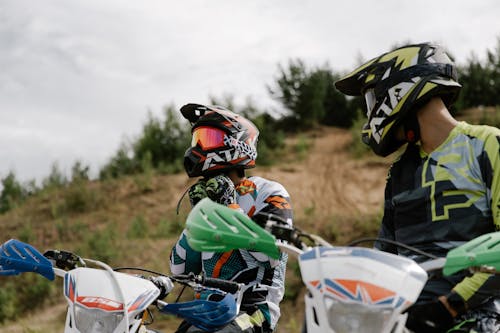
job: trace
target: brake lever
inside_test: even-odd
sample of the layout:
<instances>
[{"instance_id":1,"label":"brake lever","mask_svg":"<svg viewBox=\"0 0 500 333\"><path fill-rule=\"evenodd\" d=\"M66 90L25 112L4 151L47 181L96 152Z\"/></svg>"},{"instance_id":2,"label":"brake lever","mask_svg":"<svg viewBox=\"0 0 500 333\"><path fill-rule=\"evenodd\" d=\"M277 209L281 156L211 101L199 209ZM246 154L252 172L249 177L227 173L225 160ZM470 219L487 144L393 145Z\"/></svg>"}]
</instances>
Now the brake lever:
<instances>
[{"instance_id":1,"label":"brake lever","mask_svg":"<svg viewBox=\"0 0 500 333\"><path fill-rule=\"evenodd\" d=\"M55 267L66 270L71 270L77 267L81 266L85 266L84 261L78 256L72 253L67 251L55 250L48 250L42 255L48 259L52 261Z\"/></svg>"}]
</instances>

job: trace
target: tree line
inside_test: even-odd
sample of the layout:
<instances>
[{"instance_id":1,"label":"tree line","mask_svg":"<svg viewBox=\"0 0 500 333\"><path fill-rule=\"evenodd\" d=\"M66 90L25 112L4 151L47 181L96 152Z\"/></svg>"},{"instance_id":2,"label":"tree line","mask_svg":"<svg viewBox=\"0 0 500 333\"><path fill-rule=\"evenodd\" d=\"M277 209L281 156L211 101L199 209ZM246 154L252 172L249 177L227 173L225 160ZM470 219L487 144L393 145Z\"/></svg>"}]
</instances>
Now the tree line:
<instances>
[{"instance_id":1,"label":"tree line","mask_svg":"<svg viewBox=\"0 0 500 333\"><path fill-rule=\"evenodd\" d=\"M270 96L278 102L284 112L278 113L270 109L257 108L250 98L244 106L237 106L230 95L223 98L210 97L211 103L222 105L251 119L260 130L258 164L262 165L271 164L284 145L285 134L302 132L321 125L351 128L364 111L364 104L361 98L349 98L334 89L334 82L344 74L326 65L310 68L301 59L290 59L286 65L279 64L274 82L266 87ZM190 128L188 123L179 117L179 113L175 105L169 105L164 108L162 117L156 117L150 112L138 137L123 142L118 150L99 171L99 179L103 180L141 173L152 170L162 173L173 173L181 171L184 152L189 145L190 137ZM458 65L459 80L463 87L460 97L452 111L458 114L465 109L480 106L500 106L500 40L494 50L487 50L485 60L481 60L473 54L464 65ZM0 180L3 186L0 196L0 214L8 211L32 195L51 188L67 186L89 180L89 167L77 160L68 179L54 163L50 173L39 186L33 181L23 184L17 179L13 171Z\"/></svg>"}]
</instances>

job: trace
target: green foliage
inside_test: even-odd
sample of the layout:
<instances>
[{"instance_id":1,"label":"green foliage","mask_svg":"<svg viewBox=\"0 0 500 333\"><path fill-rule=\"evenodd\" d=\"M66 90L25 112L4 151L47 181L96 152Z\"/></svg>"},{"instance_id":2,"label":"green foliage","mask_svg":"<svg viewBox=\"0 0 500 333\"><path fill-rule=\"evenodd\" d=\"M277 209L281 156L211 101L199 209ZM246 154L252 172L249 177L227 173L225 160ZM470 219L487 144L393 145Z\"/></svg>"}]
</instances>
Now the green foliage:
<instances>
[{"instance_id":1,"label":"green foliage","mask_svg":"<svg viewBox=\"0 0 500 333\"><path fill-rule=\"evenodd\" d=\"M20 228L17 236L20 241L27 243L31 243L35 238L34 231L31 222L27 222L22 224Z\"/></svg>"},{"instance_id":2,"label":"green foliage","mask_svg":"<svg viewBox=\"0 0 500 333\"><path fill-rule=\"evenodd\" d=\"M312 218L314 215L316 211L316 207L314 202L312 202L311 205L304 208L304 215L308 218Z\"/></svg>"},{"instance_id":3,"label":"green foliage","mask_svg":"<svg viewBox=\"0 0 500 333\"><path fill-rule=\"evenodd\" d=\"M128 175L138 173L140 169L138 161L134 160L131 144L123 142L115 155L110 160L100 171L99 176L101 180L113 178L117 178L123 175Z\"/></svg>"},{"instance_id":4,"label":"green foliage","mask_svg":"<svg viewBox=\"0 0 500 333\"><path fill-rule=\"evenodd\" d=\"M135 175L134 179L135 183L138 188L140 192L145 193L149 192L153 190L153 178L154 172L152 164L152 156L151 152L147 151L143 157L140 164L141 164L142 173Z\"/></svg>"},{"instance_id":5,"label":"green foliage","mask_svg":"<svg viewBox=\"0 0 500 333\"><path fill-rule=\"evenodd\" d=\"M75 178L71 183L67 183L64 188L55 189L53 188L45 189L44 192L50 202L50 213L53 218L59 218L67 216L68 214L79 213L83 213L94 210L101 206L103 204L103 200L98 189L93 189L88 181L81 178Z\"/></svg>"},{"instance_id":6,"label":"green foliage","mask_svg":"<svg viewBox=\"0 0 500 333\"><path fill-rule=\"evenodd\" d=\"M361 138L361 133L363 126L366 122L366 117L357 116L359 117L354 121L353 125L350 129L352 141L349 147L349 151L351 152L352 156L356 158L360 158L367 155L367 154L371 153L370 147L363 142Z\"/></svg>"},{"instance_id":7,"label":"green foliage","mask_svg":"<svg viewBox=\"0 0 500 333\"><path fill-rule=\"evenodd\" d=\"M493 106L500 105L500 96L498 93L500 90L500 37L497 41L497 45L494 51L486 50L486 61L481 61L473 54L466 65L459 68L459 81L463 86L457 106L459 109L463 109L482 105L487 106Z\"/></svg>"},{"instance_id":8,"label":"green foliage","mask_svg":"<svg viewBox=\"0 0 500 333\"><path fill-rule=\"evenodd\" d=\"M87 226L82 222L78 220L77 221L71 220L66 217L60 219L55 222L56 231L57 231L58 240L62 242L67 242L76 241L84 238L84 237L87 232Z\"/></svg>"},{"instance_id":9,"label":"green foliage","mask_svg":"<svg viewBox=\"0 0 500 333\"><path fill-rule=\"evenodd\" d=\"M181 123L178 115L179 113L174 106L170 106L164 109L165 120L162 121L153 117L150 112L148 120L143 127L143 133L133 146L135 156L138 161L142 161L148 153L151 155L151 165L155 167L159 166L161 162L171 162L182 158L186 149L189 145L190 137L190 130L186 123Z\"/></svg>"},{"instance_id":10,"label":"green foliage","mask_svg":"<svg viewBox=\"0 0 500 333\"><path fill-rule=\"evenodd\" d=\"M68 212L83 213L95 209L99 206L101 201L98 192L95 191L89 188L88 184L81 180L71 184L65 194L63 202L64 206L63 211Z\"/></svg>"},{"instance_id":11,"label":"green foliage","mask_svg":"<svg viewBox=\"0 0 500 333\"><path fill-rule=\"evenodd\" d=\"M500 106L496 106L493 110L493 111L489 112L484 108L481 109L482 113L479 124L480 123L481 124L492 126L499 128L500 128Z\"/></svg>"},{"instance_id":12,"label":"green foliage","mask_svg":"<svg viewBox=\"0 0 500 333\"><path fill-rule=\"evenodd\" d=\"M274 87L268 87L271 96L281 102L285 108L289 110L291 115L282 121L284 126L288 131L293 131L309 129L320 124L342 127L349 127L356 116L346 97L335 89L334 82L340 77L327 66L308 70L303 62L300 60L290 60L287 69L279 65L279 73Z\"/></svg>"},{"instance_id":13,"label":"green foliage","mask_svg":"<svg viewBox=\"0 0 500 333\"><path fill-rule=\"evenodd\" d=\"M89 180L89 175L90 167L87 165L83 165L83 162L79 161L76 161L72 167L71 174L71 181L74 182L81 181L85 181Z\"/></svg>"},{"instance_id":14,"label":"green foliage","mask_svg":"<svg viewBox=\"0 0 500 333\"><path fill-rule=\"evenodd\" d=\"M162 218L158 223L152 236L155 238L168 238L172 236L172 234L177 234L171 232L171 228L170 224L171 222L164 218Z\"/></svg>"},{"instance_id":15,"label":"green foliage","mask_svg":"<svg viewBox=\"0 0 500 333\"><path fill-rule=\"evenodd\" d=\"M2 281L2 288L0 288L0 324L6 320L15 318L17 312L16 305L16 293L14 289L7 286L5 282ZM0 281L7 279L5 278L0 278Z\"/></svg>"},{"instance_id":16,"label":"green foliage","mask_svg":"<svg viewBox=\"0 0 500 333\"><path fill-rule=\"evenodd\" d=\"M184 223L186 219L186 217L183 213L175 218L171 218L169 219L165 218L161 218L155 230L153 237L158 238L164 238L177 237L182 231L184 227Z\"/></svg>"},{"instance_id":17,"label":"green foliage","mask_svg":"<svg viewBox=\"0 0 500 333\"><path fill-rule=\"evenodd\" d=\"M21 185L17 180L13 172L9 172L7 176L1 180L3 188L0 194L0 213L4 213L8 211L20 203L23 202L26 197L26 192Z\"/></svg>"},{"instance_id":18,"label":"green foliage","mask_svg":"<svg viewBox=\"0 0 500 333\"><path fill-rule=\"evenodd\" d=\"M127 238L130 239L140 239L145 238L148 234L148 224L144 217L140 215L135 217L134 218L127 232Z\"/></svg>"},{"instance_id":19,"label":"green foliage","mask_svg":"<svg viewBox=\"0 0 500 333\"><path fill-rule=\"evenodd\" d=\"M51 294L53 293L54 287L52 282L34 273L28 273L14 277L0 277L0 285L2 286L0 289L0 323L1 323L7 320L12 320L18 317L36 309L45 303Z\"/></svg>"},{"instance_id":20,"label":"green foliage","mask_svg":"<svg viewBox=\"0 0 500 333\"><path fill-rule=\"evenodd\" d=\"M159 168L163 172L178 172L182 163L184 152L189 145L190 135L190 130L186 123L181 123L178 113L174 106L169 106L164 109L164 120L157 118L150 112L147 120L140 135L135 141L127 143L123 143L115 156L111 158L110 162L101 169L100 174L100 179L112 178L116 178L123 175L137 174L143 172L148 172L153 168Z\"/></svg>"},{"instance_id":21,"label":"green foliage","mask_svg":"<svg viewBox=\"0 0 500 333\"><path fill-rule=\"evenodd\" d=\"M295 153L296 153L299 160L301 160L305 159L310 148L311 144L310 140L305 135L301 134L302 135L299 135L298 139L294 147Z\"/></svg>"},{"instance_id":22,"label":"green foliage","mask_svg":"<svg viewBox=\"0 0 500 333\"><path fill-rule=\"evenodd\" d=\"M115 260L119 258L119 252L117 248L117 240L116 238L118 229L115 222L107 222L105 227L101 230L98 230L88 233L85 239L85 243L82 248L78 249L76 253L82 253L86 257L92 258L110 264Z\"/></svg>"},{"instance_id":23,"label":"green foliage","mask_svg":"<svg viewBox=\"0 0 500 333\"><path fill-rule=\"evenodd\" d=\"M62 187L68 183L68 181L61 170L60 169L57 163L53 163L52 165L50 174L42 181L42 188L45 189L59 188Z\"/></svg>"},{"instance_id":24,"label":"green foliage","mask_svg":"<svg viewBox=\"0 0 500 333\"><path fill-rule=\"evenodd\" d=\"M234 101L234 97L230 95L224 95L221 99L211 96L211 104L223 106L238 114L240 114L252 121L259 130L259 137L257 146L258 154L256 162L257 165L271 165L277 158L285 145L285 135L280 120L276 119L267 111L258 109L251 99L247 99L245 104L239 108Z\"/></svg>"}]
</instances>

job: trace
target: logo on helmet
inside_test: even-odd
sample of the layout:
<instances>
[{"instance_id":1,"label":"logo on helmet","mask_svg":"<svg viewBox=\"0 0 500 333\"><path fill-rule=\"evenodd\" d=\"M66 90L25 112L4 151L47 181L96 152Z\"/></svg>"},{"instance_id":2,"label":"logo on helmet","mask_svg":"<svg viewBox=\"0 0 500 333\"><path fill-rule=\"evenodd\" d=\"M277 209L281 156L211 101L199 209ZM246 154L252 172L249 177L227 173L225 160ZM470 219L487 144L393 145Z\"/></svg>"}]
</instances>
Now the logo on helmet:
<instances>
[{"instance_id":1,"label":"logo on helmet","mask_svg":"<svg viewBox=\"0 0 500 333\"><path fill-rule=\"evenodd\" d=\"M401 105L399 103L402 99L406 99L409 92L414 88L416 83L420 80L420 77L415 77L411 79L411 82L402 82L388 89L387 94L379 108L374 111L374 114L369 123L372 134L373 139L378 143L379 143L384 134L383 132L386 126L381 126L384 120L386 120L388 116L390 116L398 112Z\"/></svg>"},{"instance_id":2,"label":"logo on helmet","mask_svg":"<svg viewBox=\"0 0 500 333\"><path fill-rule=\"evenodd\" d=\"M230 147L235 149L236 151L241 153L241 155L245 155L254 160L256 159L257 155L255 148L243 141L241 141L235 138L230 137L226 135L224 137L224 144Z\"/></svg>"},{"instance_id":3,"label":"logo on helmet","mask_svg":"<svg viewBox=\"0 0 500 333\"><path fill-rule=\"evenodd\" d=\"M250 145L245 142L239 140L235 138L224 135L224 144L231 148L221 151L216 151L208 153L203 165L202 170L204 171L213 167L218 164L225 163L241 159L246 157L253 160L257 159L257 153L255 149Z\"/></svg>"}]
</instances>

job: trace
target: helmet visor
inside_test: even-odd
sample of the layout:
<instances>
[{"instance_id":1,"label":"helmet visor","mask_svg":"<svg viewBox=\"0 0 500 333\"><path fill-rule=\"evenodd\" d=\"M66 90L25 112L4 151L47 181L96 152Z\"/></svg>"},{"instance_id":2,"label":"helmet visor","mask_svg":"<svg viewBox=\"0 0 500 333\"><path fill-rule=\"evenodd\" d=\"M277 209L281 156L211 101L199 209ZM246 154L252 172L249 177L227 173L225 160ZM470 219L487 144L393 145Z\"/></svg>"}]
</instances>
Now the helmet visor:
<instances>
[{"instance_id":1,"label":"helmet visor","mask_svg":"<svg viewBox=\"0 0 500 333\"><path fill-rule=\"evenodd\" d=\"M200 126L195 129L192 134L192 138L191 147L200 146L204 149L211 149L220 147L224 146L224 141L225 133L223 130L211 127Z\"/></svg>"},{"instance_id":2,"label":"helmet visor","mask_svg":"<svg viewBox=\"0 0 500 333\"><path fill-rule=\"evenodd\" d=\"M367 108L367 117L370 118L371 113L376 103L376 98L375 94L374 89L369 89L365 91L364 95Z\"/></svg>"}]
</instances>

